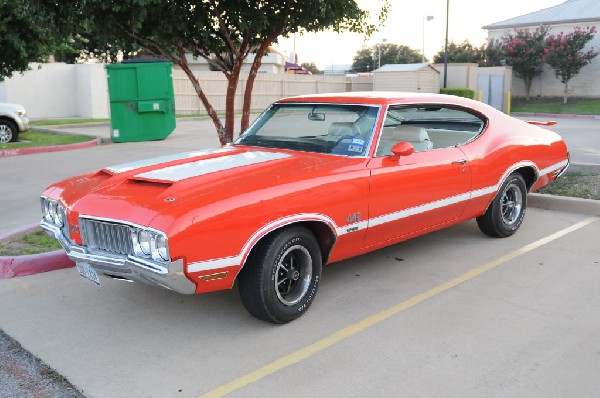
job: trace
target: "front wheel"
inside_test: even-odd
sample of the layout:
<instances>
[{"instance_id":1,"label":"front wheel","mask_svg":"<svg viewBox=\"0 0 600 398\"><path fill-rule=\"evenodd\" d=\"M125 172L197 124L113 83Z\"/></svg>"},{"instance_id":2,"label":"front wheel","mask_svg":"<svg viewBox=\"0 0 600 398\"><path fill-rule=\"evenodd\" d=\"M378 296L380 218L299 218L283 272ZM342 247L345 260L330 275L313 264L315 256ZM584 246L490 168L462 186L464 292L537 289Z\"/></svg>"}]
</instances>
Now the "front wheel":
<instances>
[{"instance_id":1,"label":"front wheel","mask_svg":"<svg viewBox=\"0 0 600 398\"><path fill-rule=\"evenodd\" d=\"M274 323L287 323L297 318L307 311L315 297L321 276L322 262L319 245L313 234L307 229L303 227L292 227L273 234L257 245L251 254L244 268L239 276L239 287L241 299L244 306L250 314L259 319Z\"/></svg>"},{"instance_id":2,"label":"front wheel","mask_svg":"<svg viewBox=\"0 0 600 398\"><path fill-rule=\"evenodd\" d=\"M0 120L0 143L5 143L17 141L19 132L16 125L10 121L6 120Z\"/></svg>"},{"instance_id":3,"label":"front wheel","mask_svg":"<svg viewBox=\"0 0 600 398\"><path fill-rule=\"evenodd\" d=\"M522 223L526 211L527 201L527 190L525 182L522 176L518 173L513 173L508 177L491 203L485 214L477 218L477 222L479 227L482 232L490 236L503 238L514 234L518 229Z\"/></svg>"}]
</instances>

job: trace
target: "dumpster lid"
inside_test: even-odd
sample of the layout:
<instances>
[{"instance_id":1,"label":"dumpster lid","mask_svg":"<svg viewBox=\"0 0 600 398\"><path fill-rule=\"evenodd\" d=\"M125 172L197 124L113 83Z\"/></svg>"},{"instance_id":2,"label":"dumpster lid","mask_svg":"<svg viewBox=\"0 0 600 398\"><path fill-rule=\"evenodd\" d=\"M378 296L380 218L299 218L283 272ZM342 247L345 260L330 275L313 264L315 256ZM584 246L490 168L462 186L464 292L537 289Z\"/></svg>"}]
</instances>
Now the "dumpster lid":
<instances>
[{"instance_id":1,"label":"dumpster lid","mask_svg":"<svg viewBox=\"0 0 600 398\"><path fill-rule=\"evenodd\" d=\"M121 62L122 64L135 63L147 63L166 62L170 62L169 60L165 58L155 57L151 57L147 56L149 57L140 57L128 59Z\"/></svg>"}]
</instances>

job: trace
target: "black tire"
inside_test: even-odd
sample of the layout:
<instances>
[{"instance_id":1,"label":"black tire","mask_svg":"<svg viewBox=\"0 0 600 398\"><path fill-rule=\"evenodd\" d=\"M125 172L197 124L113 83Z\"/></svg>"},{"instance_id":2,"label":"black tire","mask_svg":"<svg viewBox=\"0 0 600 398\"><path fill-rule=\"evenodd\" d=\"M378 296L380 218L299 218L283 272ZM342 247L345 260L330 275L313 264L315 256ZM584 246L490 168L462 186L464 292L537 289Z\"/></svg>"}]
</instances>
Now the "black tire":
<instances>
[{"instance_id":1,"label":"black tire","mask_svg":"<svg viewBox=\"0 0 600 398\"><path fill-rule=\"evenodd\" d=\"M0 143L4 143L13 142L17 141L19 131L16 125L12 121L6 120L0 120Z\"/></svg>"},{"instance_id":2,"label":"black tire","mask_svg":"<svg viewBox=\"0 0 600 398\"><path fill-rule=\"evenodd\" d=\"M477 218L477 222L481 231L489 236L503 238L513 235L521 225L525 215L527 204L527 190L525 182L522 176L518 173L512 173L506 180L501 187L498 193L489 206L485 214Z\"/></svg>"},{"instance_id":3,"label":"black tire","mask_svg":"<svg viewBox=\"0 0 600 398\"><path fill-rule=\"evenodd\" d=\"M280 324L289 322L299 317L307 311L315 297L321 277L322 261L319 244L312 233L308 229L299 226L287 228L272 234L254 248L239 277L239 289L242 302L247 311L255 317L261 320Z\"/></svg>"}]
</instances>

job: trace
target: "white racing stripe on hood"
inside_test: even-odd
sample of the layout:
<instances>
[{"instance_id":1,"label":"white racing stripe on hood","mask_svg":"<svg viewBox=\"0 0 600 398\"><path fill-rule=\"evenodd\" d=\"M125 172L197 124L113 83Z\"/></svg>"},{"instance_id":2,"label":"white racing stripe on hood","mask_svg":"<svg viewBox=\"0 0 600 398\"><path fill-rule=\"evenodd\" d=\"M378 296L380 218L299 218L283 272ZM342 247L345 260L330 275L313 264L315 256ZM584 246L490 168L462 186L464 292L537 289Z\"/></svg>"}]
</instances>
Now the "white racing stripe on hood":
<instances>
[{"instance_id":1,"label":"white racing stripe on hood","mask_svg":"<svg viewBox=\"0 0 600 398\"><path fill-rule=\"evenodd\" d=\"M280 153L276 153L257 151L249 152L209 159L201 160L176 166L172 166L139 174L134 177L139 178L169 182L175 182L190 178L230 169L280 159L287 158L291 155Z\"/></svg>"},{"instance_id":2,"label":"white racing stripe on hood","mask_svg":"<svg viewBox=\"0 0 600 398\"><path fill-rule=\"evenodd\" d=\"M185 159L230 151L235 149L233 148L220 148L216 149L211 149L181 153L168 155L120 164L118 165L107 167L104 169L116 174L148 166L152 166L163 163L167 163L173 161Z\"/></svg>"}]
</instances>

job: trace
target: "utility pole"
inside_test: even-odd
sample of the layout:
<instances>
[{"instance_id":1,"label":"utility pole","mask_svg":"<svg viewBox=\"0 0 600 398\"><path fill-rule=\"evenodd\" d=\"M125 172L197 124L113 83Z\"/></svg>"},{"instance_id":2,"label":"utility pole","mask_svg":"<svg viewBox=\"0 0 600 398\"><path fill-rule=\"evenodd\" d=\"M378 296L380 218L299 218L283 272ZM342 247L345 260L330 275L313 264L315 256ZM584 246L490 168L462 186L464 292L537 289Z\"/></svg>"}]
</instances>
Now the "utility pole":
<instances>
[{"instance_id":1,"label":"utility pole","mask_svg":"<svg viewBox=\"0 0 600 398\"><path fill-rule=\"evenodd\" d=\"M447 89L447 77L448 55L448 35L449 13L449 0L447 0L446 31L445 37L444 58L444 76L443 87Z\"/></svg>"}]
</instances>

